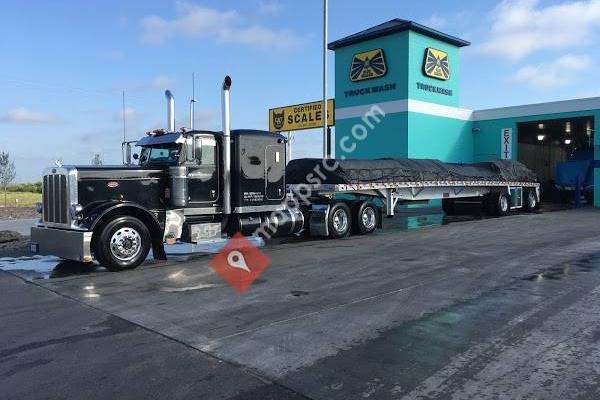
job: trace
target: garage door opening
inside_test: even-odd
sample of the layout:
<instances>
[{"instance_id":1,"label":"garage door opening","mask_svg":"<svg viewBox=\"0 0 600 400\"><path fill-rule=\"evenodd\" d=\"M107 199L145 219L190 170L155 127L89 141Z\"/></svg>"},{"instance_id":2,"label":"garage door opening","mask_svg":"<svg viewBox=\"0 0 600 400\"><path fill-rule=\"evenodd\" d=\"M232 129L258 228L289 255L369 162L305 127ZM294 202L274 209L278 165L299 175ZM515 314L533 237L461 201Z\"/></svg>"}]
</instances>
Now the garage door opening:
<instances>
[{"instance_id":1,"label":"garage door opening","mask_svg":"<svg viewBox=\"0 0 600 400\"><path fill-rule=\"evenodd\" d=\"M584 187L583 194L590 204L593 191L592 166L593 156L594 116L584 117L533 121L520 123L517 124L518 136L518 160L534 171L540 179L542 194L542 201L546 203L558 203L567 204L575 200L574 183L578 176Z\"/></svg>"}]
</instances>

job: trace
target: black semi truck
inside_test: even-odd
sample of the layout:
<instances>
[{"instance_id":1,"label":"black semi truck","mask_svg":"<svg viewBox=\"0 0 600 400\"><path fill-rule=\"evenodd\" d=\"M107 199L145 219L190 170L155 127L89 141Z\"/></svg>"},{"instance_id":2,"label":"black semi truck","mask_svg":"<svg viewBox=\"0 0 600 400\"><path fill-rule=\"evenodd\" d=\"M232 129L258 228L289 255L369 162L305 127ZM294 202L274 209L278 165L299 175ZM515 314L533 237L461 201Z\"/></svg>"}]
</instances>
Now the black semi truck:
<instances>
[{"instance_id":1,"label":"black semi truck","mask_svg":"<svg viewBox=\"0 0 600 400\"><path fill-rule=\"evenodd\" d=\"M461 166L421 160L340 161L315 159L293 160L286 171L286 138L276 133L254 130L231 130L229 102L231 79L226 76L222 87L223 131L184 130L175 131L174 100L170 92L166 91L168 102L168 130L151 132L136 143L142 152L133 155L138 165L131 165L131 145L126 142L126 160L124 166L58 166L46 169L43 174L43 202L39 205L40 221L31 229L31 247L34 252L84 262L97 261L112 271L135 268L145 260L151 248L155 259L167 259L164 245L178 241L196 243L238 233L261 236L288 235L304 232L314 236L341 238L351 233L368 234L380 227L382 210L391 217L398 202L443 199L444 210L451 214L455 200L480 198L492 214L503 215L516 208L534 210L539 203L539 183L519 166L498 164Z\"/></svg>"}]
</instances>

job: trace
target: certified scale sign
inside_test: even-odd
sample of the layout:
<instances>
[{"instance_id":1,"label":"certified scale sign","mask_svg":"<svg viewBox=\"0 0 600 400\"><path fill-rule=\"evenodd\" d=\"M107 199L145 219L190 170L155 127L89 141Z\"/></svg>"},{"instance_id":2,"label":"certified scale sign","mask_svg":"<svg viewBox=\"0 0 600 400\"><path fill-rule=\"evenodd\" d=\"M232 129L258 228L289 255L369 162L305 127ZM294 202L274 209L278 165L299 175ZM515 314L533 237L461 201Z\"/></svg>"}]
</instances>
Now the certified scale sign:
<instances>
[{"instance_id":1,"label":"certified scale sign","mask_svg":"<svg viewBox=\"0 0 600 400\"><path fill-rule=\"evenodd\" d=\"M269 110L269 130L273 132L291 131L323 127L323 102L321 101L307 103L275 108ZM335 125L335 103L333 99L329 99L327 103L327 125L331 126Z\"/></svg>"}]
</instances>

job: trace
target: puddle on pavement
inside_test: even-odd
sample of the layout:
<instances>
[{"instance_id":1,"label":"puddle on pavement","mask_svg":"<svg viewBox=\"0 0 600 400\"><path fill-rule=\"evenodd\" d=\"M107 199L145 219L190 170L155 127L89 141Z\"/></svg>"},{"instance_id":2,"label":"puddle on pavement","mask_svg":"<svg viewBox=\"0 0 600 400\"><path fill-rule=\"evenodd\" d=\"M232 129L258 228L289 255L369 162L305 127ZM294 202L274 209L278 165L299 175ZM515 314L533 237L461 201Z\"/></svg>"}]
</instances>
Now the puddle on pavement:
<instances>
[{"instance_id":1,"label":"puddle on pavement","mask_svg":"<svg viewBox=\"0 0 600 400\"><path fill-rule=\"evenodd\" d=\"M47 256L33 255L35 256L14 257L16 258L6 257L0 258L0 270L11 271L27 279L44 279L65 277L69 276L104 272L108 272L105 268L96 263L82 263L65 260L52 256ZM172 245L165 246L168 258L172 261L187 261L196 257L210 255L218 253L225 245L227 241L226 239L219 239L207 243L197 244L179 243ZM261 238L251 237L246 238L255 246L260 247L264 245L264 241ZM148 259L152 259L152 253L150 252Z\"/></svg>"},{"instance_id":2,"label":"puddle on pavement","mask_svg":"<svg viewBox=\"0 0 600 400\"><path fill-rule=\"evenodd\" d=\"M558 280L562 279L566 276L580 272L590 272L600 266L600 254L596 255L591 255L571 263L567 263L563 265L553 267L522 277L523 280L534 282L539 282L547 280Z\"/></svg>"},{"instance_id":3,"label":"puddle on pavement","mask_svg":"<svg viewBox=\"0 0 600 400\"><path fill-rule=\"evenodd\" d=\"M7 257L0 258L0 269L14 272L28 279L44 279L64 277L72 275L87 274L95 272L105 272L106 269L97 264L91 264L81 263L65 260L52 256L36 256L11 258Z\"/></svg>"}]
</instances>

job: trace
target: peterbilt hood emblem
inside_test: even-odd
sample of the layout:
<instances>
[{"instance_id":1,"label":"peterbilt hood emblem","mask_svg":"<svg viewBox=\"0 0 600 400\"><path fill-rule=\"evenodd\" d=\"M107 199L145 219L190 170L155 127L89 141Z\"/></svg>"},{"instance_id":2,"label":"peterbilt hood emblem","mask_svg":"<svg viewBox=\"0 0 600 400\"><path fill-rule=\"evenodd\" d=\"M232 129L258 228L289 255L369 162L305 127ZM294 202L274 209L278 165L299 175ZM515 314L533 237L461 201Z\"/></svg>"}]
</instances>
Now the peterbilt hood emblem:
<instances>
[{"instance_id":1,"label":"peterbilt hood emblem","mask_svg":"<svg viewBox=\"0 0 600 400\"><path fill-rule=\"evenodd\" d=\"M110 181L106 183L109 188L115 188L119 186L119 183L116 181Z\"/></svg>"}]
</instances>

